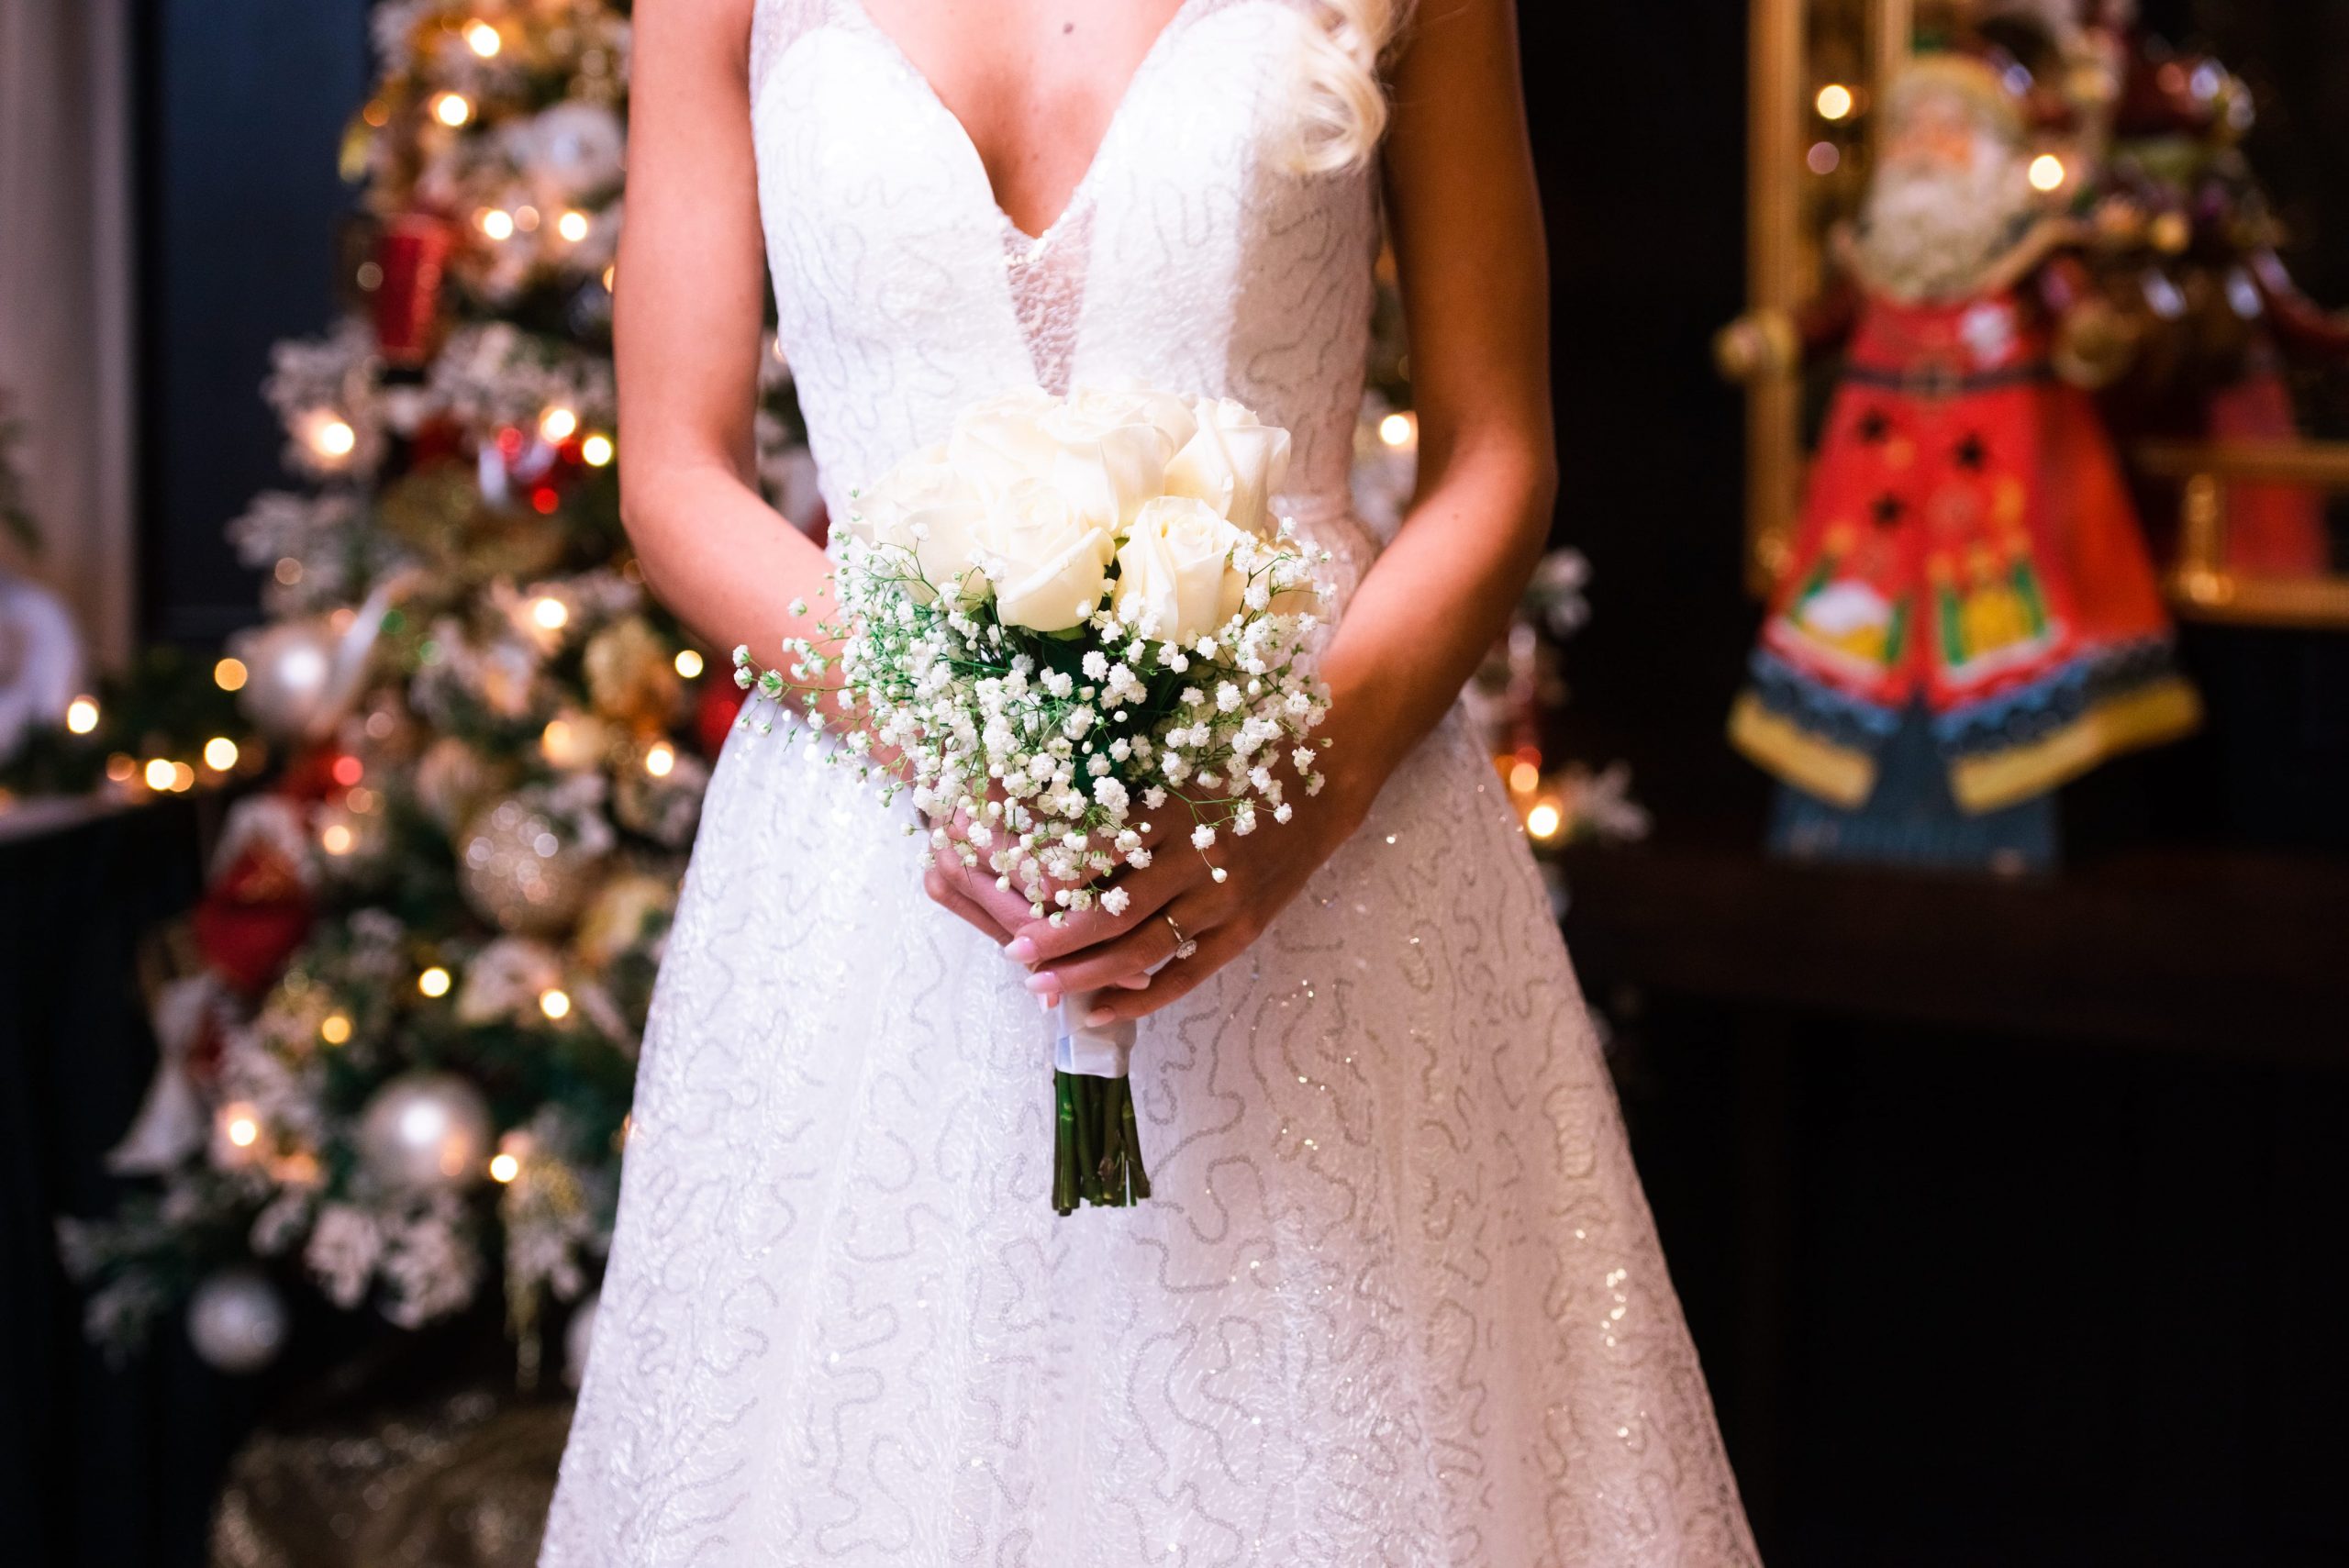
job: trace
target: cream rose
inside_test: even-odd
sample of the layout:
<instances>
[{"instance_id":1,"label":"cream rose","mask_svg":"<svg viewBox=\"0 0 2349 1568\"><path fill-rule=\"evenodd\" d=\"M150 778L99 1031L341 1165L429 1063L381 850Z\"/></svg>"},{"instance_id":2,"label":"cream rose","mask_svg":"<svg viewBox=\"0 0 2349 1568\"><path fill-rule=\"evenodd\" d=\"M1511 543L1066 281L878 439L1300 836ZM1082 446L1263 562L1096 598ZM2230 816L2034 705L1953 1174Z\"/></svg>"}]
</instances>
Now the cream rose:
<instances>
[{"instance_id":1,"label":"cream rose","mask_svg":"<svg viewBox=\"0 0 2349 1568\"><path fill-rule=\"evenodd\" d=\"M1205 501L1190 496L1163 496L1145 503L1117 558L1119 573L1115 606L1119 616L1148 638L1187 643L1212 632L1241 609L1246 587L1245 576L1231 565L1232 551L1248 539Z\"/></svg>"},{"instance_id":2,"label":"cream rose","mask_svg":"<svg viewBox=\"0 0 2349 1568\"><path fill-rule=\"evenodd\" d=\"M1131 524L1143 502L1162 493L1167 460L1193 436L1193 416L1178 398L1149 392L1080 388L1039 420L1040 432L1054 448L1049 477L1085 516L1104 527L1121 528Z\"/></svg>"},{"instance_id":3,"label":"cream rose","mask_svg":"<svg viewBox=\"0 0 2349 1568\"><path fill-rule=\"evenodd\" d=\"M956 419L946 445L946 460L987 495L994 495L1023 480L1047 477L1052 468L1056 448L1041 430L1042 418L1059 406L1057 400L1039 389L1030 388L999 395L974 405Z\"/></svg>"},{"instance_id":4,"label":"cream rose","mask_svg":"<svg viewBox=\"0 0 2349 1568\"><path fill-rule=\"evenodd\" d=\"M1292 444L1287 429L1262 425L1254 412L1233 399L1200 400L1194 411L1196 432L1167 463L1163 482L1166 493L1199 498L1233 524L1263 538L1271 532L1270 500L1286 481Z\"/></svg>"},{"instance_id":5,"label":"cream rose","mask_svg":"<svg viewBox=\"0 0 2349 1568\"><path fill-rule=\"evenodd\" d=\"M870 544L910 551L923 581L933 590L952 592L966 605L984 595L985 578L976 566L985 507L979 491L962 471L947 461L946 448L938 445L901 462L870 491L858 497L847 525L852 534ZM914 589L917 599L929 596Z\"/></svg>"},{"instance_id":6,"label":"cream rose","mask_svg":"<svg viewBox=\"0 0 2349 1568\"><path fill-rule=\"evenodd\" d=\"M1014 483L990 500L981 529L981 559L995 585L998 616L1003 624L1047 632L1069 629L1086 619L1108 588L1107 570L1117 548L1112 533L1075 509L1053 485L1035 478Z\"/></svg>"}]
</instances>

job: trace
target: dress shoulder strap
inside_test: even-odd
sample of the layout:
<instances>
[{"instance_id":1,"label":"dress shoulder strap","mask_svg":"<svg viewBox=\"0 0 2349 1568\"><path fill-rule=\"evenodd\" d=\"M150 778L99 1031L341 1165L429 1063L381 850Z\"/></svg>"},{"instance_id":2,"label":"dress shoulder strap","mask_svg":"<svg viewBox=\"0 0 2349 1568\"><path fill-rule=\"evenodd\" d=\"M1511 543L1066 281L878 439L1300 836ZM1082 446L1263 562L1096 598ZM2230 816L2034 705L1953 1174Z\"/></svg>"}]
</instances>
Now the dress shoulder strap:
<instances>
[{"instance_id":1,"label":"dress shoulder strap","mask_svg":"<svg viewBox=\"0 0 2349 1568\"><path fill-rule=\"evenodd\" d=\"M791 43L830 18L836 0L754 0L749 56L749 76L751 100L756 102L774 61L778 60Z\"/></svg>"}]
</instances>

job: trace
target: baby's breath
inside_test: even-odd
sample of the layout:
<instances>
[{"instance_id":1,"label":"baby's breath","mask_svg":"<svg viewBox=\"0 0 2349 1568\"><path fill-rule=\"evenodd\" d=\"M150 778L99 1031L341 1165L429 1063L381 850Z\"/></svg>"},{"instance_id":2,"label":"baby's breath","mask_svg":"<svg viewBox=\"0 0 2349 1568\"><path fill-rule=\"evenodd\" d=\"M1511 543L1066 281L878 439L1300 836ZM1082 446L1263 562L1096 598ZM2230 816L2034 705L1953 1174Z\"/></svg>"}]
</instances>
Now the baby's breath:
<instances>
[{"instance_id":1,"label":"baby's breath","mask_svg":"<svg viewBox=\"0 0 2349 1568\"><path fill-rule=\"evenodd\" d=\"M1309 649L1318 617L1277 608L1285 594L1312 599L1314 553L1285 528L1278 538L1239 545L1232 565L1247 581L1237 613L1186 647L1145 639L1111 611L1114 585L1073 630L1048 635L1001 622L991 593L974 604L926 581L912 550L851 539L829 582L838 616L783 642L783 668L761 668L745 647L733 651L737 683L768 699L802 698L799 723L820 731L822 688L837 684L835 728L850 736L829 757L883 754L893 760L871 769L887 800L905 791L932 825L927 851L994 873L998 886L1021 892L1040 917L1097 906L1115 915L1128 906L1124 890L1102 886L1119 870L1151 863L1137 827L1147 813L1179 807L1198 850L1256 828L1262 814L1285 824L1293 812L1269 762L1288 749L1309 794L1319 787L1313 750L1298 744L1321 721L1329 705Z\"/></svg>"}]
</instances>

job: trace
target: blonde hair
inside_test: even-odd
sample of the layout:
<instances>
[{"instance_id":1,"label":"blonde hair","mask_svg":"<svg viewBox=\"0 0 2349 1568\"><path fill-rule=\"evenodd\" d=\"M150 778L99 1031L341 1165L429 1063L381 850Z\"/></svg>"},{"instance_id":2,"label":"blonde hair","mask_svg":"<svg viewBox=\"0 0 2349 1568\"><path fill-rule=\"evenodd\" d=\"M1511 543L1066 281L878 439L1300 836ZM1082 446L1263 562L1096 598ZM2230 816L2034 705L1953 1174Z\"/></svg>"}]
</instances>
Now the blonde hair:
<instances>
[{"instance_id":1,"label":"blonde hair","mask_svg":"<svg viewBox=\"0 0 2349 1568\"><path fill-rule=\"evenodd\" d=\"M1294 161L1302 172L1329 172L1351 167L1373 156L1387 127L1388 105L1381 71L1382 58L1404 27L1411 0L1313 0L1317 16L1305 30Z\"/></svg>"}]
</instances>

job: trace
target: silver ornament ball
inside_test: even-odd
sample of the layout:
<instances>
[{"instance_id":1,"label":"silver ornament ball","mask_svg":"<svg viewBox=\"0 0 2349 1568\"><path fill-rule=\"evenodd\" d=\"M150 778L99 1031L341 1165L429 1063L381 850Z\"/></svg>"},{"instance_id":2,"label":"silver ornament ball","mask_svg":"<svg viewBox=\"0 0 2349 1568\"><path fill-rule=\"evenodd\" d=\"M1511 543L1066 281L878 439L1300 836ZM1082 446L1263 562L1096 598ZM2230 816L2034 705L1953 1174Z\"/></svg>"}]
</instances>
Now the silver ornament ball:
<instances>
[{"instance_id":1,"label":"silver ornament ball","mask_svg":"<svg viewBox=\"0 0 2349 1568\"><path fill-rule=\"evenodd\" d=\"M276 621L233 638L231 650L248 669L246 683L239 695L239 703L250 719L274 739L285 740L307 733L328 707L338 684L337 655L340 640L323 617Z\"/></svg>"},{"instance_id":2,"label":"silver ornament ball","mask_svg":"<svg viewBox=\"0 0 2349 1568\"><path fill-rule=\"evenodd\" d=\"M366 1172L389 1187L411 1189L468 1186L484 1177L494 1129L486 1102L471 1082L452 1073L416 1070L393 1078L376 1090L362 1110L358 1129L359 1149Z\"/></svg>"},{"instance_id":3,"label":"silver ornament ball","mask_svg":"<svg viewBox=\"0 0 2349 1568\"><path fill-rule=\"evenodd\" d=\"M190 1339L202 1359L217 1370L233 1374L248 1374L263 1369L277 1358L287 1339L290 1326L286 1306L275 1287L258 1271L246 1267L227 1267L210 1275L196 1288L187 1306L186 1323Z\"/></svg>"}]
</instances>

